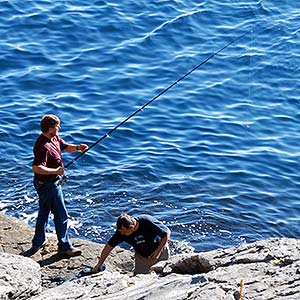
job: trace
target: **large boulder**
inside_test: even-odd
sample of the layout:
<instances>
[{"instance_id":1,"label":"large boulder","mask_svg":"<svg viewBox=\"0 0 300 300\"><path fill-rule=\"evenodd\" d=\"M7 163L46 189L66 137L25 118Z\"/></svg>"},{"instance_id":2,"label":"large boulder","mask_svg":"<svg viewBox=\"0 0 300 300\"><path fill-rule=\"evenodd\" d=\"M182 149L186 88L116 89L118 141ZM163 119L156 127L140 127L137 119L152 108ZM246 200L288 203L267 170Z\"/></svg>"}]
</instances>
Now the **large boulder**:
<instances>
[{"instance_id":1,"label":"large boulder","mask_svg":"<svg viewBox=\"0 0 300 300\"><path fill-rule=\"evenodd\" d=\"M196 276L172 274L166 277L161 277L154 273L143 275L131 276L127 274L122 274L115 272L104 271L104 272L90 276L70 281L51 289L46 290L36 297L31 298L31 300L62 300L86 299L125 300L130 299L134 300L143 299L153 300L164 299L168 300L175 299L187 299L188 295L195 291L200 285L208 280L202 275L194 275Z\"/></svg>"},{"instance_id":2,"label":"large boulder","mask_svg":"<svg viewBox=\"0 0 300 300\"><path fill-rule=\"evenodd\" d=\"M179 255L172 258L169 261L161 262L152 268L156 273L167 277L171 274L202 274L206 276L207 281L204 285L200 286L189 296L188 300L213 299L228 299L237 300L242 299L277 300L296 300L300 299L300 240L288 238L273 238L244 245L237 248L222 249L190 255ZM213 297L207 297L207 294L214 295ZM223 296L217 291L223 291Z\"/></svg>"},{"instance_id":3,"label":"large boulder","mask_svg":"<svg viewBox=\"0 0 300 300\"><path fill-rule=\"evenodd\" d=\"M274 238L243 245L237 248L225 249L196 253L185 253L173 255L168 261L163 261L153 266L150 274L133 276L133 256L131 251L117 248L111 253L106 263L107 267L105 271L85 277L79 277L80 271L96 263L96 257L104 246L86 240L74 239L72 244L84 251L82 256L69 259L59 257L56 252L56 243L55 236L49 236L50 246L29 258L15 255L29 247L33 232L32 228L20 221L0 214L0 266L0 299L56 300L60 299L69 300L103 299L108 300L207 300L296 300L300 299L300 240L288 238Z\"/></svg>"},{"instance_id":4,"label":"large boulder","mask_svg":"<svg viewBox=\"0 0 300 300\"><path fill-rule=\"evenodd\" d=\"M29 299L40 291L41 285L41 277L40 266L34 261L32 259L26 258L16 255L0 252L0 299L4 300L9 299Z\"/></svg>"},{"instance_id":5,"label":"large boulder","mask_svg":"<svg viewBox=\"0 0 300 300\"><path fill-rule=\"evenodd\" d=\"M97 274L68 281L56 287L45 290L30 300L61 300L89 299L122 300L126 299L137 300L187 300L215 300L238 300L242 299L253 300L300 300L300 243L297 239L276 238L244 245L238 248L223 249L200 253L176 255L167 261L163 261L152 267L152 272L148 274L135 276L129 273L122 273L109 270Z\"/></svg>"}]
</instances>

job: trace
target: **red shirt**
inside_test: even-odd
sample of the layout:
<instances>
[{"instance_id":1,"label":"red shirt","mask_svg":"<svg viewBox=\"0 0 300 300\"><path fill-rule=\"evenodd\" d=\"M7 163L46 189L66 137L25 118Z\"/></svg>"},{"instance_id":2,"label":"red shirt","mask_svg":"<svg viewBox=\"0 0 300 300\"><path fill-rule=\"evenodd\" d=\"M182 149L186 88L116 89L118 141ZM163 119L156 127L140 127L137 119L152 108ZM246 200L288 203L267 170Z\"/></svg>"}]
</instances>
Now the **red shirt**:
<instances>
[{"instance_id":1,"label":"red shirt","mask_svg":"<svg viewBox=\"0 0 300 300\"><path fill-rule=\"evenodd\" d=\"M37 166L42 165L50 168L54 168L63 167L63 162L62 158L61 151L65 149L68 145L63 139L58 136L56 136L50 139L41 133L37 139L33 149L34 155L33 165ZM54 179L58 176L56 175L43 175L35 173L36 179L43 182Z\"/></svg>"}]
</instances>

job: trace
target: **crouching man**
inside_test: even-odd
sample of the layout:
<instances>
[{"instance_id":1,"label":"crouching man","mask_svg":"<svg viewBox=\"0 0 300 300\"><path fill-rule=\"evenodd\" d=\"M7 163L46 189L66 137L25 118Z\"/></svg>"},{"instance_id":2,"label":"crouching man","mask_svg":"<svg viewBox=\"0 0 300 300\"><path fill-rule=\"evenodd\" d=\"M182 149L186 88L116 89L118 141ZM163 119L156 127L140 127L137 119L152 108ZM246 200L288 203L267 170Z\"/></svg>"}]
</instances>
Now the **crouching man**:
<instances>
[{"instance_id":1,"label":"crouching man","mask_svg":"<svg viewBox=\"0 0 300 300\"><path fill-rule=\"evenodd\" d=\"M105 245L98 259L100 259L93 269L93 273L97 273L101 268L104 262L114 247L123 242L130 244L135 249L135 274L145 274L149 272L151 266L159 261L168 259L170 255L168 244L171 232L169 228L153 217L148 215L142 215L135 217L122 213L118 219L116 224L117 230Z\"/></svg>"}]
</instances>

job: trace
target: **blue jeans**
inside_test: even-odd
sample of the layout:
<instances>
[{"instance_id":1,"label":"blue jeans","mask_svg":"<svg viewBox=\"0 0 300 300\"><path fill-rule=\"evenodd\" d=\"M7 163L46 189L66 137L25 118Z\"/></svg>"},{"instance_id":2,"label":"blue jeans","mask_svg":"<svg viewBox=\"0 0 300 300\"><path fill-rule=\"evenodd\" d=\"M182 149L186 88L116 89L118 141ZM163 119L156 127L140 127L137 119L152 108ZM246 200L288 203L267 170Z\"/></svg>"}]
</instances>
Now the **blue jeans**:
<instances>
[{"instance_id":1,"label":"blue jeans","mask_svg":"<svg viewBox=\"0 0 300 300\"><path fill-rule=\"evenodd\" d=\"M34 185L39 197L39 209L38 216L36 221L35 234L32 241L32 247L38 247L42 246L46 239L45 233L48 220L50 212L52 212L54 217L54 221L56 233L58 241L58 251L65 251L71 249L72 245L69 239L68 234L68 216L63 197L61 186L58 186L56 182L50 182L42 183L34 179Z\"/></svg>"}]
</instances>

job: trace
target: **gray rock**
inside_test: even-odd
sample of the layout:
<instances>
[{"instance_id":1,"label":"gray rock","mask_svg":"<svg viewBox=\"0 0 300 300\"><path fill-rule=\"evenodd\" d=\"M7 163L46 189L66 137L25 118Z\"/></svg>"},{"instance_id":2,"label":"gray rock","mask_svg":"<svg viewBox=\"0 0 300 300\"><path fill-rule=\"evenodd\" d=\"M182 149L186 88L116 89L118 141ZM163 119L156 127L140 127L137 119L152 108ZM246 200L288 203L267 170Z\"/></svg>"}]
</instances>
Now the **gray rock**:
<instances>
[{"instance_id":1,"label":"gray rock","mask_svg":"<svg viewBox=\"0 0 300 300\"><path fill-rule=\"evenodd\" d=\"M104 271L104 272L87 277L82 278L65 283L55 288L46 290L38 296L31 299L32 300L42 300L46 299L57 300L62 299L60 295L64 295L64 300L79 299L97 299L116 300L133 299L131 300L144 299L154 300L163 299L187 299L188 295L192 293L197 288L207 281L201 274L193 277L189 275L182 275L172 274L167 277L159 277L157 274L153 273L145 275L131 276L127 274L121 274L117 272L110 272Z\"/></svg>"},{"instance_id":2,"label":"gray rock","mask_svg":"<svg viewBox=\"0 0 300 300\"><path fill-rule=\"evenodd\" d=\"M300 256L300 241L295 239L282 238L277 240L276 238L245 245L238 248L211 251L194 255L186 255L174 257L166 262L162 262L158 265L154 266L154 270L164 276L171 273L181 273L185 269L204 271L209 283L213 283L219 288L225 292L224 297L235 299L240 299L240 286L243 279L244 284L243 289L244 299L300 299L300 276L299 272ZM210 291L208 284L197 292L202 295L204 291ZM191 299L198 299L196 295L191 295ZM220 293L219 296L223 299Z\"/></svg>"},{"instance_id":3,"label":"gray rock","mask_svg":"<svg viewBox=\"0 0 300 300\"><path fill-rule=\"evenodd\" d=\"M249 299L270 300L300 299L300 259L299 254L300 244L298 240L292 239L270 239L265 241L261 241L236 248L206 252L195 254L186 254L174 256L169 260L153 266L151 274L134 276L117 272L106 271L91 276L69 281L57 287L46 290L30 300L40 300L44 299L55 300L61 299L62 294L66 300L81 299L105 299L121 300L126 299L139 300L143 299L148 300L183 300L187 299L192 300L214 299L231 300Z\"/></svg>"},{"instance_id":4,"label":"gray rock","mask_svg":"<svg viewBox=\"0 0 300 300\"><path fill-rule=\"evenodd\" d=\"M41 287L41 278L40 267L37 263L30 259L15 255L6 253L0 252L0 299L28 299L33 295L38 293Z\"/></svg>"},{"instance_id":5,"label":"gray rock","mask_svg":"<svg viewBox=\"0 0 300 300\"><path fill-rule=\"evenodd\" d=\"M32 256L30 258L39 264L41 268L42 284L42 288L49 288L54 287L63 283L66 281L76 278L79 272L84 269L94 266L97 261L97 257L100 253L103 245L80 239L72 239L72 242L75 247L81 249L83 254L81 256L69 259L65 259L57 254L57 244L56 235L47 233L48 242L46 247ZM29 226L24 222L18 219L0 213L0 251L17 255L28 250L31 246L31 241L35 230ZM117 271L121 273L132 273L133 267L133 256L132 252L116 247L111 254L106 263L107 270L112 271Z\"/></svg>"},{"instance_id":6,"label":"gray rock","mask_svg":"<svg viewBox=\"0 0 300 300\"><path fill-rule=\"evenodd\" d=\"M300 300L300 241L296 239L284 238L273 238L266 240L244 245L237 248L213 250L208 252L192 253L188 251L174 255L167 261L162 261L152 267L150 274L133 276L133 257L132 252L117 247L107 261L107 267L104 272L81 278L76 276L82 268L96 263L96 257L103 245L77 239L73 240L74 244L83 250L84 255L69 260L56 258L55 239L45 255L37 254L30 259L34 267L38 265L34 261L38 262L41 268L36 270L28 263L28 259L14 255L9 257L9 273L4 273L1 268L0 287L2 299L56 300L60 299L71 300L79 299L132 300L257 300ZM0 239L3 252L15 253L29 243L32 236L32 231L19 221L0 214ZM22 265L33 272L23 276L15 266ZM40 271L42 275L42 283L37 278ZM1 274L11 274L12 278ZM20 293L16 291L24 291L26 295ZM8 254L1 253L3 258Z\"/></svg>"}]
</instances>

